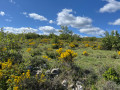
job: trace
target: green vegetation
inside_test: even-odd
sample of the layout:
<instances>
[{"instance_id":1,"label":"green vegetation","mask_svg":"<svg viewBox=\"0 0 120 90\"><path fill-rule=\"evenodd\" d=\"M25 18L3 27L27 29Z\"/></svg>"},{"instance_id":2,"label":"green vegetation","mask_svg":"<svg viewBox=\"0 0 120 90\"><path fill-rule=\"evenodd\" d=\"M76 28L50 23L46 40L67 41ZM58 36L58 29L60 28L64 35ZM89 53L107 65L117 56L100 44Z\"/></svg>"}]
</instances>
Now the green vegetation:
<instances>
[{"instance_id":1,"label":"green vegetation","mask_svg":"<svg viewBox=\"0 0 120 90\"><path fill-rule=\"evenodd\" d=\"M120 42L120 36L118 32L113 32L113 30L110 36L108 32L107 31L103 38L90 37L82 38L81 37L77 35L73 35L72 31L71 31L66 27L68 26L61 26L62 31L60 29L61 34L59 36L55 35L52 33L49 35L39 35L34 33L20 34L4 33L2 29L0 32L0 90L55 90L72 90L72 88L76 88L78 84L81 85L84 90L113 90L120 89L120 77L119 79L120 73L120 51L118 51L120 48L119 46Z\"/></svg>"}]
</instances>

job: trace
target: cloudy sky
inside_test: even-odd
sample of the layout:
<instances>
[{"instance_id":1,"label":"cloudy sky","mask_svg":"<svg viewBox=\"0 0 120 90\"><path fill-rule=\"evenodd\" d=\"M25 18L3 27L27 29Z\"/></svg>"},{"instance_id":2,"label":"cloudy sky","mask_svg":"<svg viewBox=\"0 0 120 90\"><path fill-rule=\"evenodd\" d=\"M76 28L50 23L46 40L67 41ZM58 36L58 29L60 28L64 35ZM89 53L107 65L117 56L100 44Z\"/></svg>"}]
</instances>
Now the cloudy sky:
<instances>
[{"instance_id":1,"label":"cloudy sky","mask_svg":"<svg viewBox=\"0 0 120 90\"><path fill-rule=\"evenodd\" d=\"M75 34L78 34L82 36L93 36L100 37L105 31L118 30L119 32L120 26L120 0L0 0L0 28L3 27L5 32L19 33L26 32L34 32L40 34L48 34L52 32L59 35L60 25L67 25L71 31L72 30Z\"/></svg>"}]
</instances>

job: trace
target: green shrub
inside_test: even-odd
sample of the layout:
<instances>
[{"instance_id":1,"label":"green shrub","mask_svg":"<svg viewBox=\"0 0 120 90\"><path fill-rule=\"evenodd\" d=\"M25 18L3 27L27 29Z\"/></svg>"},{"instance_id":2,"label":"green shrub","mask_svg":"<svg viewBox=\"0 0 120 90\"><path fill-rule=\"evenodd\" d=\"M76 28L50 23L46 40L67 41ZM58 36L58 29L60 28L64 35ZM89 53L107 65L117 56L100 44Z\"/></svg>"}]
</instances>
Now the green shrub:
<instances>
[{"instance_id":1,"label":"green shrub","mask_svg":"<svg viewBox=\"0 0 120 90\"><path fill-rule=\"evenodd\" d=\"M25 38L28 39L35 39L39 37L39 35L35 33L27 33L26 35L25 33Z\"/></svg>"},{"instance_id":2,"label":"green shrub","mask_svg":"<svg viewBox=\"0 0 120 90\"><path fill-rule=\"evenodd\" d=\"M58 55L58 54L52 51L53 52L47 52L49 51L45 52L47 56L53 59L56 59Z\"/></svg>"},{"instance_id":3,"label":"green shrub","mask_svg":"<svg viewBox=\"0 0 120 90\"><path fill-rule=\"evenodd\" d=\"M112 31L110 35L106 30L105 36L102 40L102 45L103 49L108 50L115 49L116 50L120 50L120 36L118 32L119 31Z\"/></svg>"},{"instance_id":4,"label":"green shrub","mask_svg":"<svg viewBox=\"0 0 120 90\"><path fill-rule=\"evenodd\" d=\"M110 80L115 82L118 83L120 82L119 74L114 70L116 69L110 68L108 70L104 72L103 76L105 80Z\"/></svg>"},{"instance_id":5,"label":"green shrub","mask_svg":"<svg viewBox=\"0 0 120 90\"><path fill-rule=\"evenodd\" d=\"M41 50L37 49L35 49L31 51L31 56L33 57L37 55L41 55Z\"/></svg>"},{"instance_id":6,"label":"green shrub","mask_svg":"<svg viewBox=\"0 0 120 90\"><path fill-rule=\"evenodd\" d=\"M114 54L110 57L114 59L118 59L119 58L118 55Z\"/></svg>"}]
</instances>

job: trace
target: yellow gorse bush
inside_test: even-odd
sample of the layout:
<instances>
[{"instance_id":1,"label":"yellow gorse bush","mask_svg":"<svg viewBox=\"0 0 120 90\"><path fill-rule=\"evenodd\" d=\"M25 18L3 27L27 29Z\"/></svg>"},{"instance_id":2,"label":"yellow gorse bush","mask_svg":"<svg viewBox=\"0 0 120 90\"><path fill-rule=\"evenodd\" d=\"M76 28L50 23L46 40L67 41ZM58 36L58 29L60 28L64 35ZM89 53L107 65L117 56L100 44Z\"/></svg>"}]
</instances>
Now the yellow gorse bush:
<instances>
[{"instance_id":1,"label":"yellow gorse bush","mask_svg":"<svg viewBox=\"0 0 120 90\"><path fill-rule=\"evenodd\" d=\"M21 86L21 83L26 79L30 79L30 69L29 71L28 69L26 73L22 73L20 76L12 75L11 75L7 81L7 83L11 86Z\"/></svg>"},{"instance_id":2,"label":"yellow gorse bush","mask_svg":"<svg viewBox=\"0 0 120 90\"><path fill-rule=\"evenodd\" d=\"M49 48L46 50L51 51L52 51L52 48Z\"/></svg>"},{"instance_id":3,"label":"yellow gorse bush","mask_svg":"<svg viewBox=\"0 0 120 90\"><path fill-rule=\"evenodd\" d=\"M76 46L72 43L71 43L68 45L72 48L74 48Z\"/></svg>"},{"instance_id":4,"label":"yellow gorse bush","mask_svg":"<svg viewBox=\"0 0 120 90\"><path fill-rule=\"evenodd\" d=\"M120 55L120 51L118 51L118 55Z\"/></svg>"},{"instance_id":5,"label":"yellow gorse bush","mask_svg":"<svg viewBox=\"0 0 120 90\"><path fill-rule=\"evenodd\" d=\"M73 58L77 56L77 53L76 53L72 50L69 49L67 50L66 51L61 53L59 59L61 59L65 61L71 61L69 62L73 61Z\"/></svg>"},{"instance_id":6,"label":"yellow gorse bush","mask_svg":"<svg viewBox=\"0 0 120 90\"><path fill-rule=\"evenodd\" d=\"M99 44L98 49L102 49L102 48Z\"/></svg>"},{"instance_id":7,"label":"yellow gorse bush","mask_svg":"<svg viewBox=\"0 0 120 90\"><path fill-rule=\"evenodd\" d=\"M28 41L30 42L34 40L35 39L29 39Z\"/></svg>"},{"instance_id":8,"label":"yellow gorse bush","mask_svg":"<svg viewBox=\"0 0 120 90\"><path fill-rule=\"evenodd\" d=\"M3 74L7 74L7 72L5 72L5 69L11 69L12 65L12 62L9 58L7 62L0 62L0 68L1 66L0 71L0 79L5 75Z\"/></svg>"},{"instance_id":9,"label":"yellow gorse bush","mask_svg":"<svg viewBox=\"0 0 120 90\"><path fill-rule=\"evenodd\" d=\"M43 73L39 76L38 74L35 75L35 79L38 80L39 84L41 82L45 82L46 80L45 75Z\"/></svg>"},{"instance_id":10,"label":"yellow gorse bush","mask_svg":"<svg viewBox=\"0 0 120 90\"><path fill-rule=\"evenodd\" d=\"M85 44L85 47L89 47L90 45L89 44Z\"/></svg>"},{"instance_id":11,"label":"yellow gorse bush","mask_svg":"<svg viewBox=\"0 0 120 90\"><path fill-rule=\"evenodd\" d=\"M55 51L60 54L62 53L62 48L59 48L59 49Z\"/></svg>"},{"instance_id":12,"label":"yellow gorse bush","mask_svg":"<svg viewBox=\"0 0 120 90\"><path fill-rule=\"evenodd\" d=\"M58 45L62 46L64 44L62 43L54 43L52 44L53 46Z\"/></svg>"},{"instance_id":13,"label":"yellow gorse bush","mask_svg":"<svg viewBox=\"0 0 120 90\"><path fill-rule=\"evenodd\" d=\"M8 49L4 47L2 50L2 51L6 51Z\"/></svg>"},{"instance_id":14,"label":"yellow gorse bush","mask_svg":"<svg viewBox=\"0 0 120 90\"><path fill-rule=\"evenodd\" d=\"M35 43L36 42L33 42L29 43L29 45L34 45Z\"/></svg>"},{"instance_id":15,"label":"yellow gorse bush","mask_svg":"<svg viewBox=\"0 0 120 90\"><path fill-rule=\"evenodd\" d=\"M27 50L25 51L30 52L31 50L31 48L27 48Z\"/></svg>"},{"instance_id":16,"label":"yellow gorse bush","mask_svg":"<svg viewBox=\"0 0 120 90\"><path fill-rule=\"evenodd\" d=\"M25 79L30 79L30 70L26 70L28 71L25 73L19 73L19 70L17 69L15 63L13 66L12 61L14 61L10 59L9 58L7 62L0 62L0 68L1 66L0 71L0 80L5 79L7 79L6 83L7 83L9 87L13 87L13 90L18 90L20 86L21 86ZM13 71L15 73L10 73Z\"/></svg>"},{"instance_id":17,"label":"yellow gorse bush","mask_svg":"<svg viewBox=\"0 0 120 90\"><path fill-rule=\"evenodd\" d=\"M83 55L88 56L86 55L90 55L86 52L88 51L83 51Z\"/></svg>"},{"instance_id":18,"label":"yellow gorse bush","mask_svg":"<svg viewBox=\"0 0 120 90\"><path fill-rule=\"evenodd\" d=\"M51 40L49 39L42 39L41 42L43 43L47 43Z\"/></svg>"},{"instance_id":19,"label":"yellow gorse bush","mask_svg":"<svg viewBox=\"0 0 120 90\"><path fill-rule=\"evenodd\" d=\"M13 87L13 90L19 90L19 88L20 87L17 86Z\"/></svg>"},{"instance_id":20,"label":"yellow gorse bush","mask_svg":"<svg viewBox=\"0 0 120 90\"><path fill-rule=\"evenodd\" d=\"M26 74L26 78L30 78L30 70L28 70Z\"/></svg>"},{"instance_id":21,"label":"yellow gorse bush","mask_svg":"<svg viewBox=\"0 0 120 90\"><path fill-rule=\"evenodd\" d=\"M8 68L10 68L12 65L12 60L11 62L9 58L7 62L2 62L4 63L1 62L0 64L2 68L1 67L2 70Z\"/></svg>"},{"instance_id":22,"label":"yellow gorse bush","mask_svg":"<svg viewBox=\"0 0 120 90\"><path fill-rule=\"evenodd\" d=\"M52 59L47 56L42 56L44 59L50 60Z\"/></svg>"}]
</instances>

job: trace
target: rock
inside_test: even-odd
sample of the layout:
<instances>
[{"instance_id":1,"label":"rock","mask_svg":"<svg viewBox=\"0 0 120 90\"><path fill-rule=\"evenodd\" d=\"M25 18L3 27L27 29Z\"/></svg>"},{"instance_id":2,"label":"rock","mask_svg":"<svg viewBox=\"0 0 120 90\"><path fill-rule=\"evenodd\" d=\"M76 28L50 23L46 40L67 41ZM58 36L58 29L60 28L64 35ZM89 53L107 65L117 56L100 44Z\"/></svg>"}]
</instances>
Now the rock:
<instances>
[{"instance_id":1,"label":"rock","mask_svg":"<svg viewBox=\"0 0 120 90\"><path fill-rule=\"evenodd\" d=\"M44 73L47 74L51 74L50 70L48 70Z\"/></svg>"},{"instance_id":2,"label":"rock","mask_svg":"<svg viewBox=\"0 0 120 90\"><path fill-rule=\"evenodd\" d=\"M69 86L68 85L68 84L67 80L63 80L61 84L65 87Z\"/></svg>"},{"instance_id":3,"label":"rock","mask_svg":"<svg viewBox=\"0 0 120 90\"><path fill-rule=\"evenodd\" d=\"M72 88L70 89L74 88L74 84L73 83L69 85L68 88Z\"/></svg>"},{"instance_id":4,"label":"rock","mask_svg":"<svg viewBox=\"0 0 120 90\"><path fill-rule=\"evenodd\" d=\"M83 90L83 87L81 82L79 81L77 81L76 84L75 90Z\"/></svg>"},{"instance_id":5,"label":"rock","mask_svg":"<svg viewBox=\"0 0 120 90\"><path fill-rule=\"evenodd\" d=\"M36 73L37 75L43 72L41 71L43 70L37 70Z\"/></svg>"},{"instance_id":6,"label":"rock","mask_svg":"<svg viewBox=\"0 0 120 90\"><path fill-rule=\"evenodd\" d=\"M42 67L47 68L47 65L45 64L42 65L44 66Z\"/></svg>"},{"instance_id":7,"label":"rock","mask_svg":"<svg viewBox=\"0 0 120 90\"><path fill-rule=\"evenodd\" d=\"M51 74L57 75L61 72L59 68L55 68L51 70Z\"/></svg>"}]
</instances>

